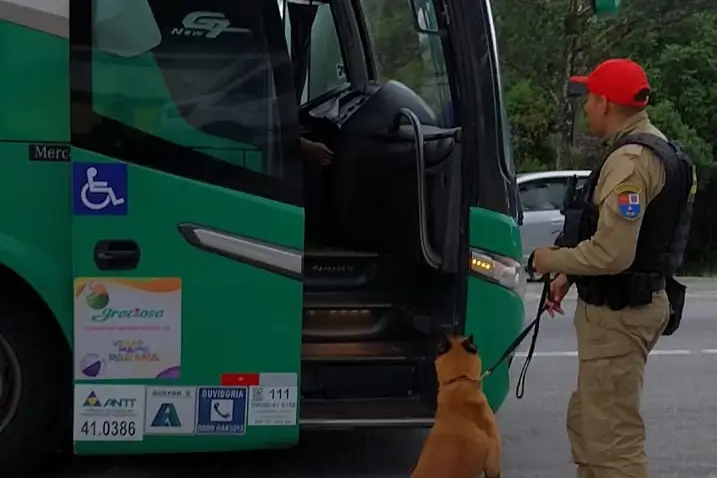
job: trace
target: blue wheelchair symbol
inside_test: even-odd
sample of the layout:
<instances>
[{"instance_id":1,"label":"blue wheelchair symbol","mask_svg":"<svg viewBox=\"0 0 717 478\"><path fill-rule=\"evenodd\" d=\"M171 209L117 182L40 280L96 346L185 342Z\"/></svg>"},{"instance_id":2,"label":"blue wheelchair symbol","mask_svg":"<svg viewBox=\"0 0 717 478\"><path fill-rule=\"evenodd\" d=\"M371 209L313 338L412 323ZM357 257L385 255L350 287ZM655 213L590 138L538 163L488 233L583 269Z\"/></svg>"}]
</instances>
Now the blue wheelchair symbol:
<instances>
[{"instance_id":1,"label":"blue wheelchair symbol","mask_svg":"<svg viewBox=\"0 0 717 478\"><path fill-rule=\"evenodd\" d=\"M127 164L94 163L73 163L73 211L75 215L127 215Z\"/></svg>"}]
</instances>

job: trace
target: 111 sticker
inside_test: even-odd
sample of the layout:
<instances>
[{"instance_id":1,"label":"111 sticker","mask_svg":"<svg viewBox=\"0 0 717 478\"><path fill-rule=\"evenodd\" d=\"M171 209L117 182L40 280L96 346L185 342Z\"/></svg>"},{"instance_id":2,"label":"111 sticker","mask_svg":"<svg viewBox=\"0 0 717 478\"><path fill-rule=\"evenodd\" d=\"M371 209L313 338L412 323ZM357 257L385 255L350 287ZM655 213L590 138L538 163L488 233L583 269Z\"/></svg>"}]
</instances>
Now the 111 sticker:
<instances>
[{"instance_id":1,"label":"111 sticker","mask_svg":"<svg viewBox=\"0 0 717 478\"><path fill-rule=\"evenodd\" d=\"M297 410L298 392L296 386L282 387L255 386L251 388L248 426L295 426L297 423Z\"/></svg>"}]
</instances>

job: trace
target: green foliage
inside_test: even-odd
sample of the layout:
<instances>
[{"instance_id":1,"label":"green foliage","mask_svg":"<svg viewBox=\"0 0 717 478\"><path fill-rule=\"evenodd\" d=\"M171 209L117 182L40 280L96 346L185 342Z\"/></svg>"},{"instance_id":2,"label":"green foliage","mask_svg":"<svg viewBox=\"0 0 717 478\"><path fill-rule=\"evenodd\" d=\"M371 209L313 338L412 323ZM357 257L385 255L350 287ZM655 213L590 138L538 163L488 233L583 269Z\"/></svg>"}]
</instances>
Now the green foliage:
<instances>
[{"instance_id":1,"label":"green foliage","mask_svg":"<svg viewBox=\"0 0 717 478\"><path fill-rule=\"evenodd\" d=\"M702 268L715 269L717 264L717 209L712 206L717 200L717 67L717 2L710 0L624 0L618 16L605 20L597 20L580 9L578 0L502 0L494 3L502 64L505 75L509 117L512 125L515 160L520 171L590 166L604 154L600 142L589 135L581 109L566 97L564 88L570 75L587 73L599 62L612 57L628 57L640 62L647 70L653 90L652 106L648 110L651 120L669 137L680 141L698 167L699 182L692 236L687 256L689 273Z\"/></svg>"},{"instance_id":2,"label":"green foliage","mask_svg":"<svg viewBox=\"0 0 717 478\"><path fill-rule=\"evenodd\" d=\"M369 24L372 42L381 79L398 79L414 90L420 90L430 72L428 67L421 59L426 47L415 30L410 8L408 8L408 0L364 0L363 5L367 17L373 19Z\"/></svg>"},{"instance_id":3,"label":"green foliage","mask_svg":"<svg viewBox=\"0 0 717 478\"><path fill-rule=\"evenodd\" d=\"M695 129L685 123L682 118L678 110L671 101L667 100L648 108L648 113L654 123L659 125L661 130L669 137L679 141L694 163L701 166L713 164L714 162L712 147L709 143L699 136Z\"/></svg>"},{"instance_id":4,"label":"green foliage","mask_svg":"<svg viewBox=\"0 0 717 478\"><path fill-rule=\"evenodd\" d=\"M503 0L496 5L496 20L507 91L525 82L541 95L530 106L534 113L527 111L525 97L509 95L509 109L512 121L522 126L515 131L518 137L523 129L528 132L528 138L515 138L517 144L531 144L536 136L547 138L554 136L554 141L545 143L554 150L546 155L541 148L539 160L552 168L556 156L565 152L555 149L557 144L571 143L570 135L584 131L579 115L573 116L563 91L569 75L587 72L599 62L609 57L630 57L646 66L656 93L655 123L688 144L698 161L712 161L717 150L717 117L707 105L717 105L717 4L712 0L625 0L619 16L605 21L598 21L578 11L576 0ZM517 163L530 164L536 159L535 149L517 147L516 151ZM541 127L542 131L522 127L524 118L545 114L546 121L531 121L532 126ZM573 144L572 154L578 158L586 155ZM563 163L577 165L582 161L563 158ZM576 129L564 126L578 120ZM664 118L669 122L665 126L658 120ZM705 143L713 151L707 155ZM545 101L553 103L547 107Z\"/></svg>"},{"instance_id":5,"label":"green foliage","mask_svg":"<svg viewBox=\"0 0 717 478\"><path fill-rule=\"evenodd\" d=\"M550 126L551 119L555 113L554 108L555 106L546 93L538 88L528 79L523 79L512 85L506 94L508 105L508 114L511 122L512 144L515 157L518 161L517 168L522 171L531 170L545 170L550 162L553 152L546 132Z\"/></svg>"},{"instance_id":6,"label":"green foliage","mask_svg":"<svg viewBox=\"0 0 717 478\"><path fill-rule=\"evenodd\" d=\"M395 80L403 83L418 93L434 110L439 115L444 114L450 101L450 89L445 70L445 61L440 36L416 32L410 0L360 0L366 18L378 73L381 81ZM435 23L435 17L428 22Z\"/></svg>"},{"instance_id":7,"label":"green foliage","mask_svg":"<svg viewBox=\"0 0 717 478\"><path fill-rule=\"evenodd\" d=\"M713 146L713 151L717 152L717 117L714 113L714 105L717 105L717 14L700 13L686 19L680 30L690 38L686 42L665 44L658 57L649 63L654 76L654 83L660 98L666 98L673 102L675 108L695 131Z\"/></svg>"}]
</instances>

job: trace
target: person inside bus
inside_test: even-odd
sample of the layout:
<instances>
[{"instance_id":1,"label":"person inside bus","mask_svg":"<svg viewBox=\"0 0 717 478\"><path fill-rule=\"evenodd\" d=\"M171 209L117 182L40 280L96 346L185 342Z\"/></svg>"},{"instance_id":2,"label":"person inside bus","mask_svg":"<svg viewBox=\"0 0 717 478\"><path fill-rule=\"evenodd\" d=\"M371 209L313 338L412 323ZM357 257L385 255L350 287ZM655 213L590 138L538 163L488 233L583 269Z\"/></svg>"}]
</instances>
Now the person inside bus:
<instances>
[{"instance_id":1,"label":"person inside bus","mask_svg":"<svg viewBox=\"0 0 717 478\"><path fill-rule=\"evenodd\" d=\"M300 137L302 151L307 159L321 166L326 166L332 163L334 155L333 151L324 144L320 142L314 142L302 136Z\"/></svg>"},{"instance_id":2,"label":"person inside bus","mask_svg":"<svg viewBox=\"0 0 717 478\"><path fill-rule=\"evenodd\" d=\"M324 197L328 190L326 168L331 165L334 158L334 153L330 148L320 141L313 141L307 138L303 134L300 138L301 148L303 155L303 170L305 199L306 235L307 246L319 246L326 242L331 225L326 223L328 216L326 208L331 206L326 202Z\"/></svg>"}]
</instances>

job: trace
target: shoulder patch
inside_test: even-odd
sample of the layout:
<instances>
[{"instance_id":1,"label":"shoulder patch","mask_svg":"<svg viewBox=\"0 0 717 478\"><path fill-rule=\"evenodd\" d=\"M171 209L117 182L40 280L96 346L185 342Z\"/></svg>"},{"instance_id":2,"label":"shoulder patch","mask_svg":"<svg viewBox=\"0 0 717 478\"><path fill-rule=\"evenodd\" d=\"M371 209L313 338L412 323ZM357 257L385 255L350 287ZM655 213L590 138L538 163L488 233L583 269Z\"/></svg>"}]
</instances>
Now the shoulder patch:
<instances>
[{"instance_id":1,"label":"shoulder patch","mask_svg":"<svg viewBox=\"0 0 717 478\"><path fill-rule=\"evenodd\" d=\"M618 213L624 218L628 220L633 220L639 218L641 211L641 204L640 193L643 188L631 183L621 183L614 188L613 191L617 195Z\"/></svg>"}]
</instances>

